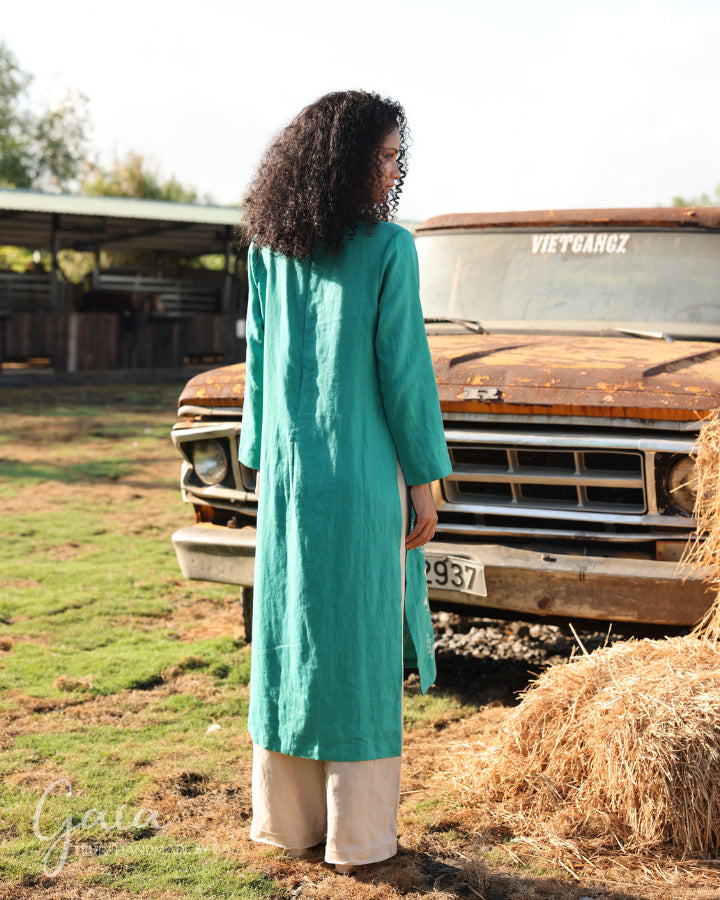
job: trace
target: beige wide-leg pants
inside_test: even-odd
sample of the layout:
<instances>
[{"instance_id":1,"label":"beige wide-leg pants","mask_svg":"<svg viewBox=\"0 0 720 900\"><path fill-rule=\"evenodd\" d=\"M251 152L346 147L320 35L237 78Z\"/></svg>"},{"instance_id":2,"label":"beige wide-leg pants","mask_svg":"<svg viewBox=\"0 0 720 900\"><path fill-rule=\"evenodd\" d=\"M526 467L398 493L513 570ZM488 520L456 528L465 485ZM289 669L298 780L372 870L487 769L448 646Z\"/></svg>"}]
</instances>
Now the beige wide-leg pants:
<instances>
[{"instance_id":1,"label":"beige wide-leg pants","mask_svg":"<svg viewBox=\"0 0 720 900\"><path fill-rule=\"evenodd\" d=\"M346 762L316 760L289 756L253 745L252 803L253 815L250 839L289 849L306 849L326 840L325 861L335 864L366 864L387 859L397 853L397 816L400 790L401 758ZM405 569L405 538L408 520L407 486L398 463L398 486L401 502L403 524L400 545L401 575L401 596L404 603Z\"/></svg>"}]
</instances>

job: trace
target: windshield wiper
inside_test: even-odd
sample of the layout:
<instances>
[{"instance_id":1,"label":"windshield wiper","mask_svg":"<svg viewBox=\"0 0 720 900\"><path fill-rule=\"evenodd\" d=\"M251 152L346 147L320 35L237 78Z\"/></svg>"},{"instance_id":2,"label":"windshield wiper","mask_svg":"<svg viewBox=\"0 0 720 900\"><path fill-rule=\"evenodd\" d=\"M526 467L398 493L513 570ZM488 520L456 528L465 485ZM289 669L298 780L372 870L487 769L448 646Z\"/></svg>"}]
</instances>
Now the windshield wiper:
<instances>
[{"instance_id":1,"label":"windshield wiper","mask_svg":"<svg viewBox=\"0 0 720 900\"><path fill-rule=\"evenodd\" d=\"M618 328L612 328L613 332L642 338L658 340L664 340L671 343L676 339L664 332L638 330L634 329Z\"/></svg>"},{"instance_id":2,"label":"windshield wiper","mask_svg":"<svg viewBox=\"0 0 720 900\"><path fill-rule=\"evenodd\" d=\"M446 317L424 317L425 324L442 324L446 323L459 325L464 327L473 332L480 334L484 334L488 333L479 321L463 319Z\"/></svg>"}]
</instances>

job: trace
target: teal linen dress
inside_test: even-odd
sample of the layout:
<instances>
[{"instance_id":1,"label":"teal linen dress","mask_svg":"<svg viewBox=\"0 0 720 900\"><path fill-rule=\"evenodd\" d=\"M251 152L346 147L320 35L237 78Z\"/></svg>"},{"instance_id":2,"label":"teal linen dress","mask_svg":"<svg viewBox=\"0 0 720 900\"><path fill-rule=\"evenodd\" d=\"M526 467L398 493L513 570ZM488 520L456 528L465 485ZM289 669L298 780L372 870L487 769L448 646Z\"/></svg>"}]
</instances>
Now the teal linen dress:
<instances>
[{"instance_id":1,"label":"teal linen dress","mask_svg":"<svg viewBox=\"0 0 720 900\"><path fill-rule=\"evenodd\" d=\"M451 468L444 436L436 385L420 307L417 258L412 235L398 225L382 222L371 227L363 223L337 256L318 250L306 261L251 246L249 253L249 298L247 324L247 371L239 456L243 465L260 470L249 727L254 743L266 749L300 757L338 761L366 760L397 756L401 754L403 653L415 649L423 691L435 680L435 664L422 549L406 553L405 627L401 613L401 511L397 478L398 458L408 485L426 483L448 474Z\"/></svg>"}]
</instances>

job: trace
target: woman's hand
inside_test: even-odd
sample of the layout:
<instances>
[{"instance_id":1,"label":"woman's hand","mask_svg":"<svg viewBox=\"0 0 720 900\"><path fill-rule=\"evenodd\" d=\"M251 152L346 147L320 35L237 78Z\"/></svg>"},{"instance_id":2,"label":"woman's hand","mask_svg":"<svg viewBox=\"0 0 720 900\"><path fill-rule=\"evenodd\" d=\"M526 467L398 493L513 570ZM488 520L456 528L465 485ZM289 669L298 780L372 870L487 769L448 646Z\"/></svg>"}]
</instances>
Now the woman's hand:
<instances>
[{"instance_id":1,"label":"woman's hand","mask_svg":"<svg viewBox=\"0 0 720 900\"><path fill-rule=\"evenodd\" d=\"M412 503L416 516L415 526L410 534L405 538L405 549L414 549L429 542L434 536L438 518L429 483L411 486L410 491Z\"/></svg>"}]
</instances>

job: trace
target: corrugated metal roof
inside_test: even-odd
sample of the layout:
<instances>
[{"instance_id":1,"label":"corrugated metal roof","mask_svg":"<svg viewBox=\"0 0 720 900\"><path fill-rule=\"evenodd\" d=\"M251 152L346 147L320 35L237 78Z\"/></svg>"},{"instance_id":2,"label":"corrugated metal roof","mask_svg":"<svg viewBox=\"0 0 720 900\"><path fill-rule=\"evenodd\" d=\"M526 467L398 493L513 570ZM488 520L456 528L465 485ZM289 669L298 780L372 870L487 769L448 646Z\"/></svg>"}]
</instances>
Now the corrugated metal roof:
<instances>
[{"instance_id":1,"label":"corrugated metal roof","mask_svg":"<svg viewBox=\"0 0 720 900\"><path fill-rule=\"evenodd\" d=\"M97 243L101 248L123 250L153 250L192 255L213 252L223 252L226 240L240 221L241 211L236 207L221 207L117 197L89 197L18 190L0 189L0 245L26 246L35 249L51 249L53 219L57 223L61 248L84 248Z\"/></svg>"},{"instance_id":2,"label":"corrugated metal roof","mask_svg":"<svg viewBox=\"0 0 720 900\"><path fill-rule=\"evenodd\" d=\"M112 216L126 218L193 222L200 223L237 225L240 220L240 210L236 207L225 207L123 197L87 196L56 194L25 190L0 189L0 209L80 215Z\"/></svg>"}]
</instances>

